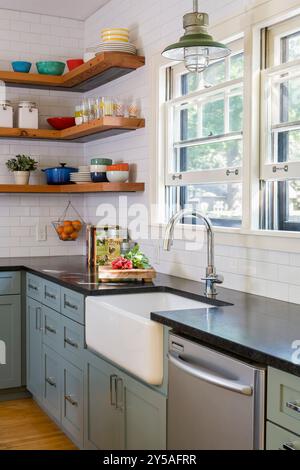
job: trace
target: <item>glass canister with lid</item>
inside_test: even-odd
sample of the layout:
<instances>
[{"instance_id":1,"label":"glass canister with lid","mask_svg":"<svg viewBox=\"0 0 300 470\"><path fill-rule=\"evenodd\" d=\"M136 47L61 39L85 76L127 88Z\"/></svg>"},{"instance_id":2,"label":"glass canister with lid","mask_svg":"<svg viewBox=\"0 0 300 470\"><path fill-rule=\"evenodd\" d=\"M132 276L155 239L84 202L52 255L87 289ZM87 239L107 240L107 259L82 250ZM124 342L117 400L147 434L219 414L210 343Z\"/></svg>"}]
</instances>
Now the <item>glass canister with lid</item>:
<instances>
[{"instance_id":1,"label":"glass canister with lid","mask_svg":"<svg viewBox=\"0 0 300 470\"><path fill-rule=\"evenodd\" d=\"M38 129L38 109L36 103L27 101L21 101L23 102L19 102L18 107L18 120L17 118L18 126L19 128Z\"/></svg>"},{"instance_id":2,"label":"glass canister with lid","mask_svg":"<svg viewBox=\"0 0 300 470\"><path fill-rule=\"evenodd\" d=\"M8 100L0 100L0 127L13 128L13 107L10 101Z\"/></svg>"}]
</instances>

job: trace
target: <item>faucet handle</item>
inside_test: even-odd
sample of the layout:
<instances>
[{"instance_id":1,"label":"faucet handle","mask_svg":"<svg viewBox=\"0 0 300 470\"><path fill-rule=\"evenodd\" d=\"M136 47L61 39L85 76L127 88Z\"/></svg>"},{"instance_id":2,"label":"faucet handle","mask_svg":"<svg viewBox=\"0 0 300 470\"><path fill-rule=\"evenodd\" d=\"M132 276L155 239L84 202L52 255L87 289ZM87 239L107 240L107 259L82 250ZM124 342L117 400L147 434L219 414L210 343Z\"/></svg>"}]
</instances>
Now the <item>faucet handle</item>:
<instances>
[{"instance_id":1,"label":"faucet handle","mask_svg":"<svg viewBox=\"0 0 300 470\"><path fill-rule=\"evenodd\" d=\"M225 276L216 274L212 274L210 275L209 275L204 278L202 278L202 281L211 282L209 283L216 284L222 284L224 281L224 277Z\"/></svg>"}]
</instances>

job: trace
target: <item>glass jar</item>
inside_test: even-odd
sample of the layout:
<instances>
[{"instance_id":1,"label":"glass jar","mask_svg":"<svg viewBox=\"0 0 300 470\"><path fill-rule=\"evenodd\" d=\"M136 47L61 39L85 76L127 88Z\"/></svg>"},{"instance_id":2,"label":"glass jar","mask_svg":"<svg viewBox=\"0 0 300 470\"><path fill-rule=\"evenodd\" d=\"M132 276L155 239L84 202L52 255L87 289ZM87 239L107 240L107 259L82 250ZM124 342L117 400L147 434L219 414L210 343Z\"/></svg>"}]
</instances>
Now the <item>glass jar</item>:
<instances>
[{"instance_id":1,"label":"glass jar","mask_svg":"<svg viewBox=\"0 0 300 470\"><path fill-rule=\"evenodd\" d=\"M11 102L8 100L0 100L0 127L13 128L13 108Z\"/></svg>"},{"instance_id":2,"label":"glass jar","mask_svg":"<svg viewBox=\"0 0 300 470\"><path fill-rule=\"evenodd\" d=\"M76 125L81 125L83 122L83 114L82 107L83 106L79 105L75 107L75 121Z\"/></svg>"},{"instance_id":3,"label":"glass jar","mask_svg":"<svg viewBox=\"0 0 300 470\"><path fill-rule=\"evenodd\" d=\"M38 109L36 103L27 101L23 101L18 104L18 128L38 129Z\"/></svg>"}]
</instances>

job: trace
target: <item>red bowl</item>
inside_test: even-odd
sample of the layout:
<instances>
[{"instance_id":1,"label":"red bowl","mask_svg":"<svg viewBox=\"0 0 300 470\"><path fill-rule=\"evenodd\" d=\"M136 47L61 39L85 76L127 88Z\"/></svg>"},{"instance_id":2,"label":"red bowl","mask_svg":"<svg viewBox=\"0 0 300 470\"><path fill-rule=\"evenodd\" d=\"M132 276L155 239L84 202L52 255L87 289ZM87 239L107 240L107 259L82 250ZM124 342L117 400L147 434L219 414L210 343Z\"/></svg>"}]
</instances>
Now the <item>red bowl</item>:
<instances>
[{"instance_id":1,"label":"red bowl","mask_svg":"<svg viewBox=\"0 0 300 470\"><path fill-rule=\"evenodd\" d=\"M50 125L55 129L58 130L63 130L72 127L76 125L74 117L55 117L51 118L48 118L47 120Z\"/></svg>"},{"instance_id":2,"label":"red bowl","mask_svg":"<svg viewBox=\"0 0 300 470\"><path fill-rule=\"evenodd\" d=\"M67 64L69 71L71 71L76 68L84 64L84 63L83 59L69 59L68 61L67 59Z\"/></svg>"}]
</instances>

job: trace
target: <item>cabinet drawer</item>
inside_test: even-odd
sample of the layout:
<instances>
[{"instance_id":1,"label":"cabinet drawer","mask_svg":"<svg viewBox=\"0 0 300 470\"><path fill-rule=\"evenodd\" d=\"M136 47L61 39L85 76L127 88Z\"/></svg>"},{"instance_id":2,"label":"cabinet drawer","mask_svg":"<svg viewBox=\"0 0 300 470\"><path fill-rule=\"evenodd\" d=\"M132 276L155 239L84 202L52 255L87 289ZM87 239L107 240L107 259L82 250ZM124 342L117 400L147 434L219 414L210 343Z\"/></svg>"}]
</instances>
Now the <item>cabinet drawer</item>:
<instances>
[{"instance_id":1,"label":"cabinet drawer","mask_svg":"<svg viewBox=\"0 0 300 470\"><path fill-rule=\"evenodd\" d=\"M268 415L268 419L300 436L300 378L272 368L269 368L268 373L268 405L267 409Z\"/></svg>"},{"instance_id":2,"label":"cabinet drawer","mask_svg":"<svg viewBox=\"0 0 300 470\"><path fill-rule=\"evenodd\" d=\"M267 437L266 450L300 450L300 437L277 426L272 423L267 422Z\"/></svg>"},{"instance_id":3,"label":"cabinet drawer","mask_svg":"<svg viewBox=\"0 0 300 470\"><path fill-rule=\"evenodd\" d=\"M84 296L71 290L62 287L61 292L61 313L73 320L79 323L84 324Z\"/></svg>"},{"instance_id":4,"label":"cabinet drawer","mask_svg":"<svg viewBox=\"0 0 300 470\"><path fill-rule=\"evenodd\" d=\"M49 307L59 312L60 312L60 301L61 289L59 285L51 282L45 281L43 283L43 297L42 302Z\"/></svg>"},{"instance_id":5,"label":"cabinet drawer","mask_svg":"<svg viewBox=\"0 0 300 470\"><path fill-rule=\"evenodd\" d=\"M37 301L41 302L43 297L43 280L40 278L36 276L31 274L27 274L26 279L26 294L30 297Z\"/></svg>"},{"instance_id":6,"label":"cabinet drawer","mask_svg":"<svg viewBox=\"0 0 300 470\"><path fill-rule=\"evenodd\" d=\"M61 358L51 349L44 345L43 350L43 403L47 411L59 422L61 419L61 396L60 392L61 388L60 376L61 366Z\"/></svg>"},{"instance_id":7,"label":"cabinet drawer","mask_svg":"<svg viewBox=\"0 0 300 470\"><path fill-rule=\"evenodd\" d=\"M15 295L20 294L21 288L20 276L20 272L0 272L0 295Z\"/></svg>"},{"instance_id":8,"label":"cabinet drawer","mask_svg":"<svg viewBox=\"0 0 300 470\"><path fill-rule=\"evenodd\" d=\"M61 315L60 318L61 329L62 329L60 350L64 358L79 367L83 367L83 361L84 339L84 327L81 325Z\"/></svg>"},{"instance_id":9,"label":"cabinet drawer","mask_svg":"<svg viewBox=\"0 0 300 470\"><path fill-rule=\"evenodd\" d=\"M63 376L62 399L62 425L75 442L82 448L83 446L83 372L66 361L63 361Z\"/></svg>"},{"instance_id":10,"label":"cabinet drawer","mask_svg":"<svg viewBox=\"0 0 300 470\"><path fill-rule=\"evenodd\" d=\"M62 316L58 313L51 309L47 307L43 306L42 308L43 312L43 343L52 348L59 353L61 352L62 336Z\"/></svg>"}]
</instances>

